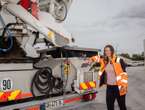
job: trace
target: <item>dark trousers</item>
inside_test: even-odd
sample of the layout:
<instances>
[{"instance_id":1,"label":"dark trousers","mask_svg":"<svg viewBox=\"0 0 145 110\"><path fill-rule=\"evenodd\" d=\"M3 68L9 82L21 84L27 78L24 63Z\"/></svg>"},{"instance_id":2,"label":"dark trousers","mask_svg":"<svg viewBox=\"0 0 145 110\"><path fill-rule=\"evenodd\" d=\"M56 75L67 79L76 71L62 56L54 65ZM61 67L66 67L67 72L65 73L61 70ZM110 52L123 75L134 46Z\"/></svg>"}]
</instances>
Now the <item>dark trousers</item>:
<instances>
[{"instance_id":1,"label":"dark trousers","mask_svg":"<svg viewBox=\"0 0 145 110\"><path fill-rule=\"evenodd\" d=\"M107 85L106 98L107 109L110 110L114 110L114 105L116 98L118 103L118 104L120 108L120 110L128 110L126 108L125 99L125 95L121 96L119 95L119 91L118 86Z\"/></svg>"}]
</instances>

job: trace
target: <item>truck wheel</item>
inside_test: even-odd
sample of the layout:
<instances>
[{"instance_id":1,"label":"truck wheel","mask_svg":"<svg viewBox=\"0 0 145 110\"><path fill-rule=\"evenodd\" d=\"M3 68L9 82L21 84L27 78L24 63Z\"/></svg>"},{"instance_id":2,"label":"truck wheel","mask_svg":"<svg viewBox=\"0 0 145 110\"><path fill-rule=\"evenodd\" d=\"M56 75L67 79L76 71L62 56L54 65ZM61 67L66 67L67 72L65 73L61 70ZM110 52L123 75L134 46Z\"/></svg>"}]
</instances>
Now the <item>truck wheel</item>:
<instances>
[{"instance_id":1,"label":"truck wheel","mask_svg":"<svg viewBox=\"0 0 145 110\"><path fill-rule=\"evenodd\" d=\"M95 99L96 97L96 93L91 93L83 95L83 97L82 97L84 101L90 101Z\"/></svg>"},{"instance_id":2,"label":"truck wheel","mask_svg":"<svg viewBox=\"0 0 145 110\"><path fill-rule=\"evenodd\" d=\"M55 10L54 14L56 15L54 15L56 20L57 20L61 22L65 20L67 16L67 12L68 12L66 3L62 0L56 0L56 3L54 8L55 8L54 12ZM59 4L59 5L58 6L58 4Z\"/></svg>"},{"instance_id":3,"label":"truck wheel","mask_svg":"<svg viewBox=\"0 0 145 110\"><path fill-rule=\"evenodd\" d=\"M92 93L92 99L93 101L96 97L96 93Z\"/></svg>"}]
</instances>

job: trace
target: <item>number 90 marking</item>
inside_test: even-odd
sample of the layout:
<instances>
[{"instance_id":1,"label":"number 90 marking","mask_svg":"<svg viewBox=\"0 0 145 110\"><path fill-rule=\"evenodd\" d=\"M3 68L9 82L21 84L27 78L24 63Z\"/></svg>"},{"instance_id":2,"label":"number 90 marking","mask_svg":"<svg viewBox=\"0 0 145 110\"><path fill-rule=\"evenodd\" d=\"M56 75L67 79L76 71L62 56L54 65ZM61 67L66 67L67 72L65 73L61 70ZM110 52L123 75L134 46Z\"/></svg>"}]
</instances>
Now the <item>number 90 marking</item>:
<instances>
[{"instance_id":1,"label":"number 90 marking","mask_svg":"<svg viewBox=\"0 0 145 110\"><path fill-rule=\"evenodd\" d=\"M1 90L3 91L7 91L12 89L13 85L12 79L8 78L5 78L1 80Z\"/></svg>"}]
</instances>

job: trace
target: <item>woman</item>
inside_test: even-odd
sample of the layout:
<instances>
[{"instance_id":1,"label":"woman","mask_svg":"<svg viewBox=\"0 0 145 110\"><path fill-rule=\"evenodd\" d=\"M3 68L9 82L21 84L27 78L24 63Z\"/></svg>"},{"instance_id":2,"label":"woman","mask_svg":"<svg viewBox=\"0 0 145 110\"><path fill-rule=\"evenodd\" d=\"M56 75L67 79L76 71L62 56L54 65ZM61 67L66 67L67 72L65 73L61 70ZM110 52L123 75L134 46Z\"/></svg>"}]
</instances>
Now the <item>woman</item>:
<instances>
[{"instance_id":1,"label":"woman","mask_svg":"<svg viewBox=\"0 0 145 110\"><path fill-rule=\"evenodd\" d=\"M125 99L127 91L128 83L128 76L126 72L126 66L123 60L116 56L115 55L113 46L109 45L106 45L104 49L104 56L102 57L98 56L94 56L88 59L87 63L98 62L101 64L98 77L100 81L100 84L98 85L102 86L103 84L107 84L106 96L106 100L107 108L109 110L114 110L114 105L116 98L118 103L120 110L127 110L126 108Z\"/></svg>"}]
</instances>

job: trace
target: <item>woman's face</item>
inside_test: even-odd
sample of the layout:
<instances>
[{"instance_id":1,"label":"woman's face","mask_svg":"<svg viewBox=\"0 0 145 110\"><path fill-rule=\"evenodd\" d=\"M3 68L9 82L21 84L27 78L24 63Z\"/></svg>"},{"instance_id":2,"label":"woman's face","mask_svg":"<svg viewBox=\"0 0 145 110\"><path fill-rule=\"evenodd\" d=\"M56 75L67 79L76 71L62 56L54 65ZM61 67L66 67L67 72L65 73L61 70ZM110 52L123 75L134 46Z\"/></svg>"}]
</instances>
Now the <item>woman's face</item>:
<instances>
[{"instance_id":1,"label":"woman's face","mask_svg":"<svg viewBox=\"0 0 145 110\"><path fill-rule=\"evenodd\" d=\"M107 57L111 57L112 55L111 49L108 47L107 46L104 50L105 54Z\"/></svg>"}]
</instances>

